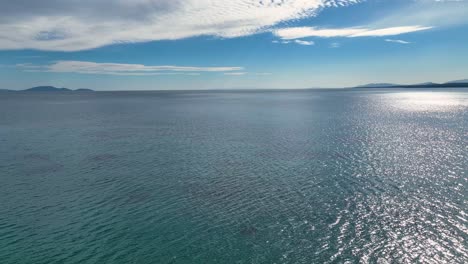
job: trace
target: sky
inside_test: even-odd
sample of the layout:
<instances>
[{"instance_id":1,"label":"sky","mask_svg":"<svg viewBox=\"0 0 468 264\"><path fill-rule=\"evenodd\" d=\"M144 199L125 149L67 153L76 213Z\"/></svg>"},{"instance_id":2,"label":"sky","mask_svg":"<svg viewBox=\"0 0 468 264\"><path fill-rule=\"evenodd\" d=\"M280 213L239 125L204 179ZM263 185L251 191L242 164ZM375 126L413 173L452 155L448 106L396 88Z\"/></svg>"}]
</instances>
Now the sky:
<instances>
[{"instance_id":1,"label":"sky","mask_svg":"<svg viewBox=\"0 0 468 264\"><path fill-rule=\"evenodd\" d=\"M402 83L443 82L468 78L468 0L99 0L0 0L0 88L17 90L42 85L72 88L89 88L97 90L173 90L208 89L250 89L338 88L370 83Z\"/></svg>"}]
</instances>

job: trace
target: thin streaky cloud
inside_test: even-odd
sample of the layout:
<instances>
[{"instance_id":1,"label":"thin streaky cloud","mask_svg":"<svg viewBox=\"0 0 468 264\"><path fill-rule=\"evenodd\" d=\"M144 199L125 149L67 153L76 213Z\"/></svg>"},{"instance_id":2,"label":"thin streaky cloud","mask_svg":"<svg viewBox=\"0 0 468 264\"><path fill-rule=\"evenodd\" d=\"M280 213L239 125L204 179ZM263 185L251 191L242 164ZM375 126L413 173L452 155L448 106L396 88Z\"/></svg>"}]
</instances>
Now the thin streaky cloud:
<instances>
[{"instance_id":1,"label":"thin streaky cloud","mask_svg":"<svg viewBox=\"0 0 468 264\"><path fill-rule=\"evenodd\" d=\"M294 40L294 43L301 45L303 45L310 46L316 44L312 41L298 40Z\"/></svg>"},{"instance_id":2,"label":"thin streaky cloud","mask_svg":"<svg viewBox=\"0 0 468 264\"><path fill-rule=\"evenodd\" d=\"M376 29L370 30L366 30L362 32L354 34L350 37L370 37L389 36L393 36L398 35L415 32L428 30L433 28L434 27L426 26L421 26L417 25L419 26L405 26L395 27Z\"/></svg>"},{"instance_id":3,"label":"thin streaky cloud","mask_svg":"<svg viewBox=\"0 0 468 264\"><path fill-rule=\"evenodd\" d=\"M291 41L283 40L277 41L279 40L276 40L272 41L273 43L278 44L287 44L291 43Z\"/></svg>"},{"instance_id":4,"label":"thin streaky cloud","mask_svg":"<svg viewBox=\"0 0 468 264\"><path fill-rule=\"evenodd\" d=\"M334 37L371 37L390 36L399 35L403 34L431 29L433 27L413 26L403 26L399 27L392 27L376 29L364 28L365 27L351 28L344 28L326 29L322 29L314 27L299 27L285 28L274 30L273 34L285 40L290 40L309 37L329 38Z\"/></svg>"},{"instance_id":5,"label":"thin streaky cloud","mask_svg":"<svg viewBox=\"0 0 468 264\"><path fill-rule=\"evenodd\" d=\"M100 63L85 61L58 61L50 64L42 65L38 65L29 63L21 64L17 64L16 67L26 71L44 72L67 73L94 74L121 75L131 75L135 76L152 75L167 75L190 74L188 75L198 74L202 72L234 72L243 70L243 67L206 67L184 66L163 65L159 66L151 66L140 64L105 63Z\"/></svg>"},{"instance_id":6,"label":"thin streaky cloud","mask_svg":"<svg viewBox=\"0 0 468 264\"><path fill-rule=\"evenodd\" d=\"M412 43L407 41L396 39L385 39L386 42L389 42L403 44L410 44Z\"/></svg>"},{"instance_id":7,"label":"thin streaky cloud","mask_svg":"<svg viewBox=\"0 0 468 264\"><path fill-rule=\"evenodd\" d=\"M308 46L315 45L315 43L314 41L296 40L288 41L290 40L275 40L271 42L273 43L280 44L289 44L294 43L300 45L304 45Z\"/></svg>"}]
</instances>

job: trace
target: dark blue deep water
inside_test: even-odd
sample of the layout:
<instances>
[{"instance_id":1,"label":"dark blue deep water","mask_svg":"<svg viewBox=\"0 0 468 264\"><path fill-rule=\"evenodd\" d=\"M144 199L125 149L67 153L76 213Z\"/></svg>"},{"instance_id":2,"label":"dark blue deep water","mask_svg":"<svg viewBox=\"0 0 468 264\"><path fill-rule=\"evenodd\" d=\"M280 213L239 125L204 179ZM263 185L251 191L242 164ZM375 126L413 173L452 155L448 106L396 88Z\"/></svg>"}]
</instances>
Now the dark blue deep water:
<instances>
[{"instance_id":1,"label":"dark blue deep water","mask_svg":"<svg viewBox=\"0 0 468 264\"><path fill-rule=\"evenodd\" d=\"M468 263L468 210L467 206L468 134L468 90L359 90L164 92L30 93L0 93L0 264L79 263L380 263Z\"/></svg>"}]
</instances>

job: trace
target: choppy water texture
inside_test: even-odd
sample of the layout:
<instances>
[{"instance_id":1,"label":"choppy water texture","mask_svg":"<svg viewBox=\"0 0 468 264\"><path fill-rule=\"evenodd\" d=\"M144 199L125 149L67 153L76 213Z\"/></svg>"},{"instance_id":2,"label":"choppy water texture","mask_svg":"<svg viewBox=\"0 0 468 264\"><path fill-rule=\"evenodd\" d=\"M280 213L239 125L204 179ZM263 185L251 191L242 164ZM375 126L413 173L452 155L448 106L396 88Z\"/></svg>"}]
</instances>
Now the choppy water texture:
<instances>
[{"instance_id":1,"label":"choppy water texture","mask_svg":"<svg viewBox=\"0 0 468 264\"><path fill-rule=\"evenodd\" d=\"M399 90L357 91L337 91L135 92L63 93L0 93L0 260L1 264L80 263L464 263L468 263L467 169L468 165L468 90Z\"/></svg>"}]
</instances>

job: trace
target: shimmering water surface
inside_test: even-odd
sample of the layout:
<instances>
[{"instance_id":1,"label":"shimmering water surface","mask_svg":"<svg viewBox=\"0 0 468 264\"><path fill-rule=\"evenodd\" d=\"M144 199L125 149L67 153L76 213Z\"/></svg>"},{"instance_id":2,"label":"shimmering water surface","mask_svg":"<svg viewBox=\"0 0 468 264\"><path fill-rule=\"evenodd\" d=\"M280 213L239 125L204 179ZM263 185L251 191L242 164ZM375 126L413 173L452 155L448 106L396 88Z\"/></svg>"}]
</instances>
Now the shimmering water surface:
<instances>
[{"instance_id":1,"label":"shimmering water surface","mask_svg":"<svg viewBox=\"0 0 468 264\"><path fill-rule=\"evenodd\" d=\"M2 93L0 99L0 264L76 263L460 263L468 263L467 171L468 167L468 90L366 90L167 92L27 93Z\"/></svg>"}]
</instances>

